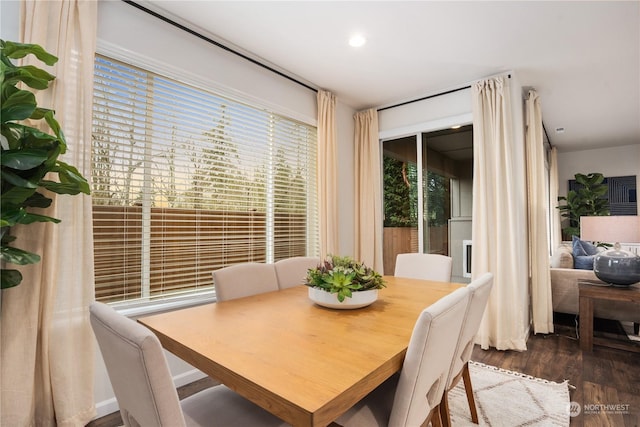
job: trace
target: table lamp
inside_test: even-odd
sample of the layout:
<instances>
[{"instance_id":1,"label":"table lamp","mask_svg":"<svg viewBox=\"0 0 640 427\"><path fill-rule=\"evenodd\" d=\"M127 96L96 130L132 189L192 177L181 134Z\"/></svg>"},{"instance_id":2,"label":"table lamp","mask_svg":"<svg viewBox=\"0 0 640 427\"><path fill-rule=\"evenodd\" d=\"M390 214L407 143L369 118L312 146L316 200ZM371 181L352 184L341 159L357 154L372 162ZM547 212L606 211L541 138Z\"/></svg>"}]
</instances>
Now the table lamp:
<instances>
[{"instance_id":1,"label":"table lamp","mask_svg":"<svg viewBox=\"0 0 640 427\"><path fill-rule=\"evenodd\" d=\"M601 280L616 286L628 286L640 281L640 255L621 249L620 242L629 243L635 243L640 242L640 216L584 216L580 218L581 239L601 243L614 243L613 248L596 254L594 258L594 273Z\"/></svg>"}]
</instances>

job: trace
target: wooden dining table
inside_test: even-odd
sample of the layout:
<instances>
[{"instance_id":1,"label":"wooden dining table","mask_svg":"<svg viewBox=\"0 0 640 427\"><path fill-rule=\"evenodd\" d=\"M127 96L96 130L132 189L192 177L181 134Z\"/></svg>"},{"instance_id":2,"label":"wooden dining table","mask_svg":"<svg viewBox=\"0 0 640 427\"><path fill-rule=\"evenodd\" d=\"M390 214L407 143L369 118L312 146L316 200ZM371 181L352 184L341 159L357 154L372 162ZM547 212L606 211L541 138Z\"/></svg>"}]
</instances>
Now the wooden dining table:
<instances>
[{"instance_id":1,"label":"wooden dining table","mask_svg":"<svg viewBox=\"0 0 640 427\"><path fill-rule=\"evenodd\" d=\"M463 285L459 284L384 276L387 287L379 291L378 299L367 307L351 310L329 309L315 304L308 297L308 289L305 285L238 299L208 304L145 317L137 320L156 334L165 349L292 425L303 427L327 426L388 378L401 369L412 331L419 314L422 310Z\"/></svg>"}]
</instances>

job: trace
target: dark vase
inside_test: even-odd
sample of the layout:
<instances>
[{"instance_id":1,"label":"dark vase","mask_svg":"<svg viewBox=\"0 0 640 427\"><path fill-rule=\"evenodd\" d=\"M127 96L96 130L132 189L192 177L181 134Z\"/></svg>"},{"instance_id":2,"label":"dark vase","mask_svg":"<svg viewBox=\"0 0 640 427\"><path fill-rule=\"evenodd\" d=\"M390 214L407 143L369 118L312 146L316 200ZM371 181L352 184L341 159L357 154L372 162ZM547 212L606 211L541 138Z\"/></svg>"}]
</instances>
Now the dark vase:
<instances>
[{"instance_id":1,"label":"dark vase","mask_svg":"<svg viewBox=\"0 0 640 427\"><path fill-rule=\"evenodd\" d=\"M618 286L628 286L640 281L640 256L634 254L621 248L617 243L614 248L597 254L594 258L594 273L602 281Z\"/></svg>"}]
</instances>

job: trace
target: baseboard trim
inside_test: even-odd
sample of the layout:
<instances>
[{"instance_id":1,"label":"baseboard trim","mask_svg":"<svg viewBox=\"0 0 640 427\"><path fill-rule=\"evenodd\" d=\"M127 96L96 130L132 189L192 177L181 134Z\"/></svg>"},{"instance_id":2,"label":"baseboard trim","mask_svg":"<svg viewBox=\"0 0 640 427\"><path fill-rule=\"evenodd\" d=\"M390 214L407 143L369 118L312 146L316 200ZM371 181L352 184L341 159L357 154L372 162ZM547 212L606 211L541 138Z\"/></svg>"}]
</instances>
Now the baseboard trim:
<instances>
[{"instance_id":1,"label":"baseboard trim","mask_svg":"<svg viewBox=\"0 0 640 427\"><path fill-rule=\"evenodd\" d=\"M206 377L207 375L197 369L193 369L191 370L175 376L173 378L174 383L176 387L180 387L191 383L198 380Z\"/></svg>"},{"instance_id":2,"label":"baseboard trim","mask_svg":"<svg viewBox=\"0 0 640 427\"><path fill-rule=\"evenodd\" d=\"M194 369L172 377L176 388L186 385L203 378L207 375L197 369ZM96 419L109 415L120 410L115 397L114 397L100 402L96 402Z\"/></svg>"},{"instance_id":3,"label":"baseboard trim","mask_svg":"<svg viewBox=\"0 0 640 427\"><path fill-rule=\"evenodd\" d=\"M93 419L97 419L108 415L118 411L119 409L117 402L114 396L113 398L105 400L100 402L96 402L96 417Z\"/></svg>"}]
</instances>

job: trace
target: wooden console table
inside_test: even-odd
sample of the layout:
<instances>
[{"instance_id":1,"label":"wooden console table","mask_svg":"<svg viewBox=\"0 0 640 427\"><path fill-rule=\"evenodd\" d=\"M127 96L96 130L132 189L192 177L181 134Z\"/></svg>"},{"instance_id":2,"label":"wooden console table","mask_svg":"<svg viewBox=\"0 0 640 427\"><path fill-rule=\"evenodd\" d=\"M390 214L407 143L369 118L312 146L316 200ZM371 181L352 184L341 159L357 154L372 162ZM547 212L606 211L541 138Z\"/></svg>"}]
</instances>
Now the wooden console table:
<instances>
[{"instance_id":1,"label":"wooden console table","mask_svg":"<svg viewBox=\"0 0 640 427\"><path fill-rule=\"evenodd\" d=\"M640 288L638 284L627 287L601 286L581 283L579 285L579 318L580 346L582 351L592 351L593 345L594 344L630 351L640 352L640 344L618 340L598 337L594 337L593 332L593 319L594 301L600 300L621 301L640 303Z\"/></svg>"}]
</instances>

